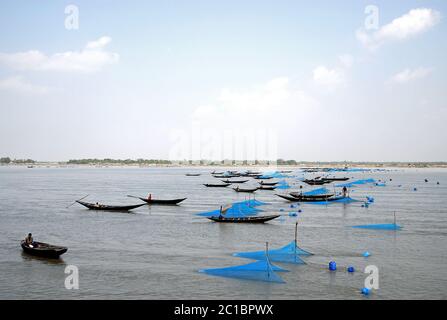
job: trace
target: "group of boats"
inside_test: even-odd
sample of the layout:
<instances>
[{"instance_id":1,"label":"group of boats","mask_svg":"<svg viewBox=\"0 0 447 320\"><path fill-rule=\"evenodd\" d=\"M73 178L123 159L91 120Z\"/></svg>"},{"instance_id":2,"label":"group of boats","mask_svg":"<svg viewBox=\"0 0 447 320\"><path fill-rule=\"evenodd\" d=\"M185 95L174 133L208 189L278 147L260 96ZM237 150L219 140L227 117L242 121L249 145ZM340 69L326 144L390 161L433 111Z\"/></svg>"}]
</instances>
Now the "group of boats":
<instances>
[{"instance_id":1,"label":"group of boats","mask_svg":"<svg viewBox=\"0 0 447 320\"><path fill-rule=\"evenodd\" d=\"M261 172L248 171L244 172L229 171L227 172L219 172L213 171L211 176L221 179L221 183L211 183L203 184L207 187L227 187L236 183L237 186L233 188L236 192L253 193L259 190L276 190L278 182L263 181L272 178L264 176ZM75 201L73 204L77 203L91 210L112 211L120 211L125 212L147 205L177 205L188 198L164 199L160 199L152 198L152 196L144 197L129 195L127 196L142 201L142 203L127 205L110 205L83 201L87 196ZM57 258L68 250L66 247L53 245L41 242L34 242L31 245L22 240L21 246L25 253L48 258ZM220 214L208 217L211 221L223 223L263 223L274 219L280 217L278 214L258 216L243 216L233 217L225 216L225 210L220 209ZM332 194L316 194L312 195L295 192L292 192L287 195L280 194L275 195L281 198L293 202L305 202L334 201L343 198L343 196ZM302 181L310 185L320 185L336 181L345 181L350 178L320 177L315 178ZM248 177L260 180L257 187L249 188L241 188L238 184L243 184L249 181L248 179L236 179L234 178ZM200 173L189 173L185 176L200 176ZM292 171L279 171L282 173L288 173Z\"/></svg>"}]
</instances>

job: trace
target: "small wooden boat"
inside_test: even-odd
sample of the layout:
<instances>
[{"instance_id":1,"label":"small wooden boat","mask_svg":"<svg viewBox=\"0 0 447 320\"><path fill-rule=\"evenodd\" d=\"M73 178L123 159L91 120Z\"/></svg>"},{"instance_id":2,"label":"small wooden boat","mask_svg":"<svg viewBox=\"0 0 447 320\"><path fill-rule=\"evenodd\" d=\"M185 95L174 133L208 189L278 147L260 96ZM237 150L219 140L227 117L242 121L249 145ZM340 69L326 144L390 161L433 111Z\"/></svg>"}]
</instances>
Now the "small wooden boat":
<instances>
[{"instance_id":1,"label":"small wooden boat","mask_svg":"<svg viewBox=\"0 0 447 320\"><path fill-rule=\"evenodd\" d=\"M224 183L222 184L204 184L204 186L209 187L226 187L230 185L229 183Z\"/></svg>"},{"instance_id":2,"label":"small wooden boat","mask_svg":"<svg viewBox=\"0 0 447 320\"><path fill-rule=\"evenodd\" d=\"M213 175L217 175L224 174L224 172L220 172L212 171L211 174Z\"/></svg>"},{"instance_id":3,"label":"small wooden boat","mask_svg":"<svg viewBox=\"0 0 447 320\"><path fill-rule=\"evenodd\" d=\"M285 195L275 194L277 196L289 201L294 202L299 202L299 199L298 199L294 197Z\"/></svg>"},{"instance_id":4,"label":"small wooden boat","mask_svg":"<svg viewBox=\"0 0 447 320\"><path fill-rule=\"evenodd\" d=\"M259 184L266 186L274 186L279 183L277 182L268 182L260 181Z\"/></svg>"},{"instance_id":5,"label":"small wooden boat","mask_svg":"<svg viewBox=\"0 0 447 320\"><path fill-rule=\"evenodd\" d=\"M192 177L198 176L202 175L199 173L188 173L184 175Z\"/></svg>"},{"instance_id":6,"label":"small wooden boat","mask_svg":"<svg viewBox=\"0 0 447 320\"><path fill-rule=\"evenodd\" d=\"M250 180L233 180L225 179L227 180L222 180L222 182L232 184L240 184L248 182Z\"/></svg>"},{"instance_id":7,"label":"small wooden boat","mask_svg":"<svg viewBox=\"0 0 447 320\"><path fill-rule=\"evenodd\" d=\"M187 199L188 198L170 199L156 199L150 198L152 199L147 198L139 197L128 195L128 197L136 198L141 200L151 205L176 205L181 202Z\"/></svg>"},{"instance_id":8,"label":"small wooden boat","mask_svg":"<svg viewBox=\"0 0 447 320\"><path fill-rule=\"evenodd\" d=\"M280 216L281 215L270 215L266 216L254 216L246 217L230 218L222 216L215 216L209 217L207 218L215 222L228 223L264 223L264 222L272 220Z\"/></svg>"},{"instance_id":9,"label":"small wooden boat","mask_svg":"<svg viewBox=\"0 0 447 320\"><path fill-rule=\"evenodd\" d=\"M329 202L342 199L345 197L341 196L334 197L336 196L334 196L326 198L318 198L314 197L310 198L299 198L291 196L283 195L276 194L277 196L292 202L320 202L324 201Z\"/></svg>"},{"instance_id":10,"label":"small wooden boat","mask_svg":"<svg viewBox=\"0 0 447 320\"><path fill-rule=\"evenodd\" d=\"M292 196L298 199L303 199L303 201L309 200L310 201L323 201L334 196L334 194L329 194L311 195L305 195L297 192L293 192L289 194Z\"/></svg>"},{"instance_id":11,"label":"small wooden boat","mask_svg":"<svg viewBox=\"0 0 447 320\"><path fill-rule=\"evenodd\" d=\"M237 187L232 189L235 190L237 192L252 193L258 190L258 187L254 188L241 188Z\"/></svg>"},{"instance_id":12,"label":"small wooden boat","mask_svg":"<svg viewBox=\"0 0 447 320\"><path fill-rule=\"evenodd\" d=\"M271 179L274 177L266 176L259 175L261 176L255 176L254 179L260 179L264 180Z\"/></svg>"},{"instance_id":13,"label":"small wooden boat","mask_svg":"<svg viewBox=\"0 0 447 320\"><path fill-rule=\"evenodd\" d=\"M28 245L23 239L21 242L21 246L24 252L31 255L49 258L60 258L58 257L66 252L67 252L68 248L60 246L51 245L46 243L38 242L34 242L34 245Z\"/></svg>"},{"instance_id":14,"label":"small wooden boat","mask_svg":"<svg viewBox=\"0 0 447 320\"><path fill-rule=\"evenodd\" d=\"M262 190L269 190L271 191L276 189L278 187L276 186L266 186L262 185L257 189Z\"/></svg>"},{"instance_id":15,"label":"small wooden boat","mask_svg":"<svg viewBox=\"0 0 447 320\"><path fill-rule=\"evenodd\" d=\"M334 181L346 181L350 179L349 177L343 177L335 178L337 177L328 178L330 177L325 177L324 180L331 181L331 182Z\"/></svg>"},{"instance_id":16,"label":"small wooden boat","mask_svg":"<svg viewBox=\"0 0 447 320\"><path fill-rule=\"evenodd\" d=\"M142 206L146 204L145 203L141 204L133 205L117 206L111 205L105 205L101 204L89 203L77 200L76 202L86 207L91 210L115 211L128 211Z\"/></svg>"},{"instance_id":17,"label":"small wooden boat","mask_svg":"<svg viewBox=\"0 0 447 320\"><path fill-rule=\"evenodd\" d=\"M307 179L302 181L306 183L306 184L313 185L321 185L326 184L331 182L331 181L323 179L317 179L309 180L311 179Z\"/></svg>"}]
</instances>

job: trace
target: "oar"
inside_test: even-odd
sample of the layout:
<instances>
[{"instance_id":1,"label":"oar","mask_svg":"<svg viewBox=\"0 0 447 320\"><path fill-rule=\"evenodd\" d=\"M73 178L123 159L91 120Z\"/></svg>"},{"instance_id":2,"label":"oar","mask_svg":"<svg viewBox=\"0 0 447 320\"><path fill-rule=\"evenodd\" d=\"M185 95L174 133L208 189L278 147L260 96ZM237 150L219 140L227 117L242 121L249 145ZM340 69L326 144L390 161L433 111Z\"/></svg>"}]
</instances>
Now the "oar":
<instances>
[{"instance_id":1,"label":"oar","mask_svg":"<svg viewBox=\"0 0 447 320\"><path fill-rule=\"evenodd\" d=\"M135 198L139 199L142 197L139 197L131 195L127 195L127 197Z\"/></svg>"},{"instance_id":2,"label":"oar","mask_svg":"<svg viewBox=\"0 0 447 320\"><path fill-rule=\"evenodd\" d=\"M80 201L84 199L89 196L89 194L85 196L80 199L77 200L65 208L69 208L70 207L78 201Z\"/></svg>"}]
</instances>

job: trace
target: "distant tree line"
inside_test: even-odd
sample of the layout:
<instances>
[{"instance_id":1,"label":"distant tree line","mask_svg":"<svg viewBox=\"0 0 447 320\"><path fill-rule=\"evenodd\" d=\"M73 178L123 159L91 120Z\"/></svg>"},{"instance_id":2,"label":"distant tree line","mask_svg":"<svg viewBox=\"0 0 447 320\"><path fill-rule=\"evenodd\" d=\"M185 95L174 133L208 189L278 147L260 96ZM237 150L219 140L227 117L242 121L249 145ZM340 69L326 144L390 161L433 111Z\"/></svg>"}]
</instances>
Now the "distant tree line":
<instances>
[{"instance_id":1,"label":"distant tree line","mask_svg":"<svg viewBox=\"0 0 447 320\"><path fill-rule=\"evenodd\" d=\"M92 164L96 165L103 164L116 164L135 165L166 164L171 164L171 161L167 160L153 159L139 159L135 160L131 159L114 159L107 158L103 159L72 159L67 162L67 164L85 164L83 165Z\"/></svg>"},{"instance_id":2,"label":"distant tree line","mask_svg":"<svg viewBox=\"0 0 447 320\"><path fill-rule=\"evenodd\" d=\"M33 164L37 161L30 159L14 159L12 160L8 157L3 157L1 158L0 159L0 164Z\"/></svg>"}]
</instances>

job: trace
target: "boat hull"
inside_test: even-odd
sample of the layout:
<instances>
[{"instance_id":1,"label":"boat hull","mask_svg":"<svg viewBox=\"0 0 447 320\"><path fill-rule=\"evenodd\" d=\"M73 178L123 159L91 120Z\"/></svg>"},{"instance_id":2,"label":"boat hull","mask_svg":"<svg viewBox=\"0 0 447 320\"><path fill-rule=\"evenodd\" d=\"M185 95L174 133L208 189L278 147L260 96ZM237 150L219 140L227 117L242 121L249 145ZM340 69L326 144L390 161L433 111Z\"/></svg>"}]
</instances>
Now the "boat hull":
<instances>
[{"instance_id":1,"label":"boat hull","mask_svg":"<svg viewBox=\"0 0 447 320\"><path fill-rule=\"evenodd\" d=\"M263 223L274 219L280 216L281 215L271 215L269 216L249 217L234 218L216 217L209 217L207 218L215 222L224 223Z\"/></svg>"},{"instance_id":2,"label":"boat hull","mask_svg":"<svg viewBox=\"0 0 447 320\"><path fill-rule=\"evenodd\" d=\"M37 248L32 248L25 244L25 241L21 241L21 246L24 252L30 255L42 257L47 258L57 259L69 249L65 247L53 246L52 246L45 243L36 243L38 244Z\"/></svg>"}]
</instances>

